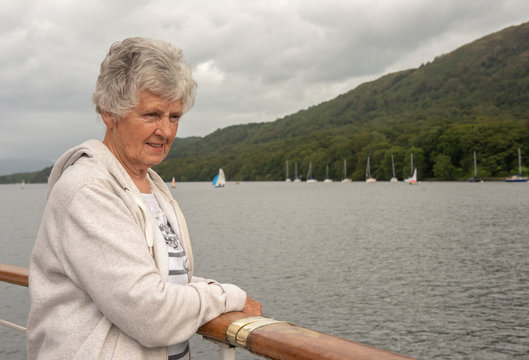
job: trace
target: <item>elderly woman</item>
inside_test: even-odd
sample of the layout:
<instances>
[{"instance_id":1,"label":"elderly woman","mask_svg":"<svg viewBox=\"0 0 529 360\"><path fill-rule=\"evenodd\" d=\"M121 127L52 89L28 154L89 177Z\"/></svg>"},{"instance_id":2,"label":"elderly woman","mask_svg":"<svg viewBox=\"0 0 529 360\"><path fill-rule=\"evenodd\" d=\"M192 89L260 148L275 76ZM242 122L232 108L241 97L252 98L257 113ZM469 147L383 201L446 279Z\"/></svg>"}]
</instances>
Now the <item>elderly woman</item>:
<instances>
[{"instance_id":1,"label":"elderly woman","mask_svg":"<svg viewBox=\"0 0 529 360\"><path fill-rule=\"evenodd\" d=\"M93 97L96 108L106 126L104 141L90 140L68 151L56 163L49 178L48 199L30 262L30 287L31 308L27 325L28 359L189 359L188 340L201 325L225 312L241 310L249 315L261 315L261 306L235 285L219 283L194 276L192 251L185 219L164 182L151 168L165 158L175 137L181 116L193 106L196 86L188 66L182 62L182 52L168 43L142 38L130 38L112 45L102 64Z\"/></svg>"}]
</instances>

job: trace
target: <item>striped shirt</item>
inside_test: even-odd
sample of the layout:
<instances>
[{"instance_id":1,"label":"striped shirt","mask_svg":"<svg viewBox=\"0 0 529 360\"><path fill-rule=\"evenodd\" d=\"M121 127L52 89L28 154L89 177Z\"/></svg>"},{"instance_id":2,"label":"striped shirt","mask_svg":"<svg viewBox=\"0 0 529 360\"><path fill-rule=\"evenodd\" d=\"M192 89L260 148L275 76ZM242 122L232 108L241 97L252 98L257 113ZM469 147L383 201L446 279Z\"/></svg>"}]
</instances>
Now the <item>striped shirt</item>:
<instances>
[{"instance_id":1,"label":"striped shirt","mask_svg":"<svg viewBox=\"0 0 529 360\"><path fill-rule=\"evenodd\" d=\"M155 194L142 194L145 201L154 218L154 224L156 224L166 243L169 260L169 270L168 283L184 285L189 282L189 265L187 256L183 247L183 243L179 224L174 225L178 228L174 229L168 221L166 215L160 207L154 195ZM169 356L169 360L189 360L189 342L187 341L182 343L169 346L168 352Z\"/></svg>"}]
</instances>

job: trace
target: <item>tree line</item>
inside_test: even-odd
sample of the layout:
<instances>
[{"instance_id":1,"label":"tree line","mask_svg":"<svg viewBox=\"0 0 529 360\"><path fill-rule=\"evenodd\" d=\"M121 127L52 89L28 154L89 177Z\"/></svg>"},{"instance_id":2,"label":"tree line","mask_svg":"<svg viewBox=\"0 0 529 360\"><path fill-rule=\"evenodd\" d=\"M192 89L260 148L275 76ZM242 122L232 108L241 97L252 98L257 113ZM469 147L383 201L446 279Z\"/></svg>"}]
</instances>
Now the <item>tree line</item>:
<instances>
[{"instance_id":1,"label":"tree line","mask_svg":"<svg viewBox=\"0 0 529 360\"><path fill-rule=\"evenodd\" d=\"M351 135L345 129L333 131L323 131L311 138L297 138L264 143L221 147L213 154L179 157L168 159L154 169L168 182L173 176L179 181L210 181L222 166L229 181L277 181L284 180L286 176L286 161L289 161L289 176L293 177L296 163L299 176L306 177L309 164L312 163L312 174L314 178L323 180L328 165L329 177L335 180L342 180L344 159L348 163L347 175L353 180L364 180L367 157L370 156L371 172L378 180L389 180L392 175L391 157L393 156L397 178L403 179L411 175L411 155L420 178L434 180L464 180L474 175L473 152L477 152L478 176L485 179L500 179L514 173L518 173L518 147L529 159L529 122L518 122L504 120L484 121L472 124L454 124L443 129L436 126L430 127L422 127L415 132L399 134L394 132L395 128L380 126L370 131L356 131L351 129Z\"/></svg>"}]
</instances>

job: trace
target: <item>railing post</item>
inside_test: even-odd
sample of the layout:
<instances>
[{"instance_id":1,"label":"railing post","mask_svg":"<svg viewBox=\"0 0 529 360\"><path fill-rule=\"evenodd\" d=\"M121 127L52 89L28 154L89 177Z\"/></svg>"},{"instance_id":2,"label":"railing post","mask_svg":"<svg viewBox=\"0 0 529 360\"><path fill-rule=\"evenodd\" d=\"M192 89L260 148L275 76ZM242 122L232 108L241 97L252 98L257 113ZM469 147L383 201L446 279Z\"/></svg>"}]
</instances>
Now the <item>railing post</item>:
<instances>
[{"instance_id":1,"label":"railing post","mask_svg":"<svg viewBox=\"0 0 529 360\"><path fill-rule=\"evenodd\" d=\"M211 342L217 345L218 346L219 356L219 360L235 360L235 351L236 347L223 342L212 339L205 336L203 336L203 339L207 341Z\"/></svg>"},{"instance_id":2,"label":"railing post","mask_svg":"<svg viewBox=\"0 0 529 360\"><path fill-rule=\"evenodd\" d=\"M220 343L218 344L219 354L219 360L235 360L235 347L230 346L225 344Z\"/></svg>"}]
</instances>

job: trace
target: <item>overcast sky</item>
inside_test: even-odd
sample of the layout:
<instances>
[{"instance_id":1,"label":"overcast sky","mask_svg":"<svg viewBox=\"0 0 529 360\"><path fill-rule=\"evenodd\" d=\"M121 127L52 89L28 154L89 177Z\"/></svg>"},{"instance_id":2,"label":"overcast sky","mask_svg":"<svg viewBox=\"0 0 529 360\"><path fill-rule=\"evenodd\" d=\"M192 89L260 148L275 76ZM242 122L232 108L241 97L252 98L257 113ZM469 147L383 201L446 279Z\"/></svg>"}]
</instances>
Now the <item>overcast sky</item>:
<instances>
[{"instance_id":1,"label":"overcast sky","mask_svg":"<svg viewBox=\"0 0 529 360\"><path fill-rule=\"evenodd\" d=\"M131 36L144 36L166 40L183 49L186 61L192 66L198 85L196 106L182 119L178 137L203 136L232 124L270 121L333 98L366 81L374 80L387 73L416 67L471 41L509 26L529 21L529 0L318 0L266 0L159 0L92 0L88 1L56 0L0 0L0 174L41 169L43 161L51 164L65 150L89 138L103 138L104 124L96 117L91 98L100 63L112 42ZM15 169L12 162L23 167Z\"/></svg>"}]
</instances>

